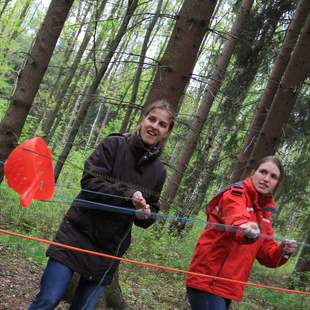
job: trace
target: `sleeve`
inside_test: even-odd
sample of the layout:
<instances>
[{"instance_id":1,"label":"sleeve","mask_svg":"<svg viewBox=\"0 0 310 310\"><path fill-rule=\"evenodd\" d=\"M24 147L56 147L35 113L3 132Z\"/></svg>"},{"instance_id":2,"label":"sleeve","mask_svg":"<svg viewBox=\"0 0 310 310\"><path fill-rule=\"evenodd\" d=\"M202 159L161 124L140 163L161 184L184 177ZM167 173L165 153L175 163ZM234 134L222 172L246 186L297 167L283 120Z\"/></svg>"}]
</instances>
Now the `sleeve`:
<instances>
[{"instance_id":1,"label":"sleeve","mask_svg":"<svg viewBox=\"0 0 310 310\"><path fill-rule=\"evenodd\" d=\"M160 196L166 177L166 171L164 168L162 172L158 183L152 194L151 196L150 194L150 199L147 199L147 202L150 206L152 214L153 213L158 213L160 209L160 204L159 200ZM135 218L134 220L134 224L139 227L143 228L147 228L153 224L155 222L156 218L153 216L148 219L144 220L143 220Z\"/></svg>"},{"instance_id":2,"label":"sleeve","mask_svg":"<svg viewBox=\"0 0 310 310\"><path fill-rule=\"evenodd\" d=\"M244 233L239 227L241 225L251 220L251 216L247 209L247 203L246 196L244 190L236 192L232 188L224 193L219 203L220 217L223 223L227 225L236 227L236 229L232 231L234 240L240 243L244 244L248 243L252 243L256 241L256 239L250 239L246 237ZM228 229L226 230L230 231L233 229Z\"/></svg>"},{"instance_id":3,"label":"sleeve","mask_svg":"<svg viewBox=\"0 0 310 310\"><path fill-rule=\"evenodd\" d=\"M91 192L82 191L82 198L104 203L114 201L113 197L106 197L100 194L90 193L93 192L104 193L126 197L131 197L134 191L134 190L124 183L111 177L116 154L119 143L118 137L108 137L99 145L85 163L81 184L81 188ZM129 202L130 198L126 201Z\"/></svg>"},{"instance_id":4,"label":"sleeve","mask_svg":"<svg viewBox=\"0 0 310 310\"><path fill-rule=\"evenodd\" d=\"M251 216L250 215L246 208L247 204L246 197L244 193L239 194L235 194L231 191L233 190L229 190L223 194L222 198L219 203L219 207L221 211L221 218L226 225L240 226L240 225L249 221Z\"/></svg>"},{"instance_id":5,"label":"sleeve","mask_svg":"<svg viewBox=\"0 0 310 310\"><path fill-rule=\"evenodd\" d=\"M269 238L265 238L262 240L262 244L256 256L256 259L263 265L267 267L274 268L278 267L286 263L288 259L284 257L283 252L283 248L281 244L277 243L274 239L274 235L272 227L270 226L268 230L267 235L271 237Z\"/></svg>"}]
</instances>

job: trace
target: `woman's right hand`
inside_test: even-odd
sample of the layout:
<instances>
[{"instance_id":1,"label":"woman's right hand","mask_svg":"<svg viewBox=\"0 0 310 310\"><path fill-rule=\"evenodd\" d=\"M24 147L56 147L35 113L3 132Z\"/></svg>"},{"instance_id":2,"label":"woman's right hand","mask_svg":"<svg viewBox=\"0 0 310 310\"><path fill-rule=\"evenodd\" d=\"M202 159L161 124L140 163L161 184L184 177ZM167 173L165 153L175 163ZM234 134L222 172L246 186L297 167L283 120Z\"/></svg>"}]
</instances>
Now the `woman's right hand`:
<instances>
[{"instance_id":1,"label":"woman's right hand","mask_svg":"<svg viewBox=\"0 0 310 310\"><path fill-rule=\"evenodd\" d=\"M240 225L240 227L247 238L252 239L256 239L258 238L260 233L260 229L257 223L255 222L250 222L250 221L246 223Z\"/></svg>"},{"instance_id":2,"label":"woman's right hand","mask_svg":"<svg viewBox=\"0 0 310 310\"><path fill-rule=\"evenodd\" d=\"M132 202L135 208L138 209L145 208L146 206L147 205L145 200L141 192L140 191L136 191L132 196Z\"/></svg>"},{"instance_id":3,"label":"woman's right hand","mask_svg":"<svg viewBox=\"0 0 310 310\"><path fill-rule=\"evenodd\" d=\"M139 191L137 191L133 194L132 199L133 204L137 210L136 213L136 217L143 220L147 219L150 217L151 213L150 205L146 203L146 202L141 192Z\"/></svg>"}]
</instances>

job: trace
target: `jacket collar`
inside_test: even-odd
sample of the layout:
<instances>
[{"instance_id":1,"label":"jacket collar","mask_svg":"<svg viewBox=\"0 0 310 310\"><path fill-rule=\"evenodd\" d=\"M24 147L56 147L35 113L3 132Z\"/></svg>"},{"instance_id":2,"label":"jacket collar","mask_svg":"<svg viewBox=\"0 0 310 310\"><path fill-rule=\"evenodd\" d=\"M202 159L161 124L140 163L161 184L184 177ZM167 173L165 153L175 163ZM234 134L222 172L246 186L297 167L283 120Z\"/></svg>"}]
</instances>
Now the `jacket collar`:
<instances>
[{"instance_id":1,"label":"jacket collar","mask_svg":"<svg viewBox=\"0 0 310 310\"><path fill-rule=\"evenodd\" d=\"M253 202L255 207L258 209L269 212L275 212L276 210L274 201L272 197L259 194L256 190L254 186L250 177L246 179L243 182L251 199Z\"/></svg>"},{"instance_id":2,"label":"jacket collar","mask_svg":"<svg viewBox=\"0 0 310 310\"><path fill-rule=\"evenodd\" d=\"M137 166L139 167L143 165L144 163L152 161L159 157L161 153L161 147L158 145L149 147L143 143L142 139L139 133L136 133L132 135L128 135L128 142L131 150L134 156L137 161Z\"/></svg>"}]
</instances>

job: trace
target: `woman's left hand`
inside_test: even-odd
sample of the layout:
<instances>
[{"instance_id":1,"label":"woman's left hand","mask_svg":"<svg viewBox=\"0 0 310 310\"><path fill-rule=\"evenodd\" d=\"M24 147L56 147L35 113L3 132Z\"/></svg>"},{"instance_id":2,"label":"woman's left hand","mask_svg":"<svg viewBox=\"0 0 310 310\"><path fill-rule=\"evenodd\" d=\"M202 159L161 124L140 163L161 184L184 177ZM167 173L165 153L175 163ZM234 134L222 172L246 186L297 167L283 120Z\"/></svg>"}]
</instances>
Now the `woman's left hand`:
<instances>
[{"instance_id":1,"label":"woman's left hand","mask_svg":"<svg viewBox=\"0 0 310 310\"><path fill-rule=\"evenodd\" d=\"M140 219L141 220L145 220L149 218L151 214L151 210L149 205L147 204L145 207L140 209L136 210L136 218Z\"/></svg>"}]
</instances>

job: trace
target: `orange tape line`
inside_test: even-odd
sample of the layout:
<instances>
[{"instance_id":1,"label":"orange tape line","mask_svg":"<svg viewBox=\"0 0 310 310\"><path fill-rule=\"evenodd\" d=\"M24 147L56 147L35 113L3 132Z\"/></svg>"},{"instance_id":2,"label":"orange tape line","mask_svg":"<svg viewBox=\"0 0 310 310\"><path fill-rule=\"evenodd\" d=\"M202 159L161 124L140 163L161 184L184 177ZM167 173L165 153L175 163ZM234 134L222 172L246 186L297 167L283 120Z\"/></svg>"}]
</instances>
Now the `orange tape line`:
<instances>
[{"instance_id":1,"label":"orange tape line","mask_svg":"<svg viewBox=\"0 0 310 310\"><path fill-rule=\"evenodd\" d=\"M163 270L179 273L196 276L198 276L231 282L240 284L245 285L264 288L287 293L291 293L303 295L310 296L310 292L306 292L302 291L283 288L256 283L252 282L246 282L225 278L203 274L165 266L133 260L119 257L110 255L103 253L88 250L67 245L56 242L43 239L37 237L29 236L18 233L11 231L0 229L0 233L31 240L67 249L89 254L104 257L109 259L116 260L128 263L132 263L138 265Z\"/></svg>"}]
</instances>

